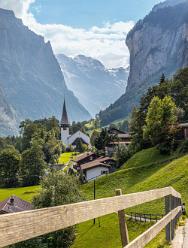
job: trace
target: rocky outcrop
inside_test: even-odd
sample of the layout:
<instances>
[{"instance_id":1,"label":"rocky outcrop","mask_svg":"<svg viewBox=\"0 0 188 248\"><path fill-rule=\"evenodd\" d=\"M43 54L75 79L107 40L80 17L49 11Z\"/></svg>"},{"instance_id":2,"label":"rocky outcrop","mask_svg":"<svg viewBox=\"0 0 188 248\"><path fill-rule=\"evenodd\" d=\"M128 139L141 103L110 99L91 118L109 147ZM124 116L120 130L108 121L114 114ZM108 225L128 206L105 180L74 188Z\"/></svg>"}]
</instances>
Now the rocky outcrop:
<instances>
[{"instance_id":1,"label":"rocky outcrop","mask_svg":"<svg viewBox=\"0 0 188 248\"><path fill-rule=\"evenodd\" d=\"M71 58L61 54L56 56L57 57L64 75L66 83L69 89L73 91L83 105L86 106L90 113L94 116L101 110L104 109L121 96L125 91L128 75L128 70L122 68L110 69L106 69L104 65L99 61L90 57L87 57L83 55L76 56L75 58Z\"/></svg>"},{"instance_id":2,"label":"rocky outcrop","mask_svg":"<svg viewBox=\"0 0 188 248\"><path fill-rule=\"evenodd\" d=\"M72 92L67 89L60 67L53 53L51 45L49 42L45 43L44 38L36 34L23 25L22 21L16 18L13 12L11 11L0 9L0 83L7 103L14 108L19 119L23 119L27 118L36 119L51 116L53 115L59 118L61 114L64 97L66 96L68 109L70 114L71 120L79 121L89 119L90 115L86 109L82 106Z\"/></svg>"},{"instance_id":3,"label":"rocky outcrop","mask_svg":"<svg viewBox=\"0 0 188 248\"><path fill-rule=\"evenodd\" d=\"M188 65L188 1L176 1L172 0L155 6L149 15L148 15L142 20L138 22L128 35L126 42L130 52L130 72L127 89L126 93L116 102L104 112L100 114L104 125L114 120L127 117L130 113L133 107L138 104L141 97L149 87L159 82L160 77L163 72L169 79L177 70Z\"/></svg>"}]
</instances>

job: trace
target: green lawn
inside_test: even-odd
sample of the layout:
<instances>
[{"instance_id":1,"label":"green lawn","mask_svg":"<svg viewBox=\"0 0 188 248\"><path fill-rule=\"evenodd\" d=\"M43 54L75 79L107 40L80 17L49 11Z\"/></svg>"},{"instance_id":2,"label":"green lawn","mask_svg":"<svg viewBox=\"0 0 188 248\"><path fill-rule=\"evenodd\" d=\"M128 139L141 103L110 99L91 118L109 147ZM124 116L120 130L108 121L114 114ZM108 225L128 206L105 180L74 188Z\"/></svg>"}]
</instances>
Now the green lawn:
<instances>
[{"instance_id":1,"label":"green lawn","mask_svg":"<svg viewBox=\"0 0 188 248\"><path fill-rule=\"evenodd\" d=\"M93 221L94 220L86 222L81 225L78 226L77 233L77 237L76 241L72 247L75 248L84 248L88 247L93 248L97 247L122 248L121 244L119 231L119 227L118 218L116 214L112 214L112 215L105 216L96 220L96 224L94 226ZM130 230L129 234L130 240L132 240L151 226L149 223L138 223L127 221L128 227L129 231ZM99 227L99 223L100 221L100 225Z\"/></svg>"},{"instance_id":2,"label":"green lawn","mask_svg":"<svg viewBox=\"0 0 188 248\"><path fill-rule=\"evenodd\" d=\"M62 153L59 159L58 163L61 164L66 164L70 162L70 160L74 158L75 156L75 152L64 152L66 153Z\"/></svg>"},{"instance_id":3,"label":"green lawn","mask_svg":"<svg viewBox=\"0 0 188 248\"><path fill-rule=\"evenodd\" d=\"M24 200L31 202L33 197L39 192L40 188L40 186L30 186L32 187L28 187L12 188L4 189L0 189L0 201L2 201L11 196L11 195L15 195L19 197Z\"/></svg>"}]
</instances>

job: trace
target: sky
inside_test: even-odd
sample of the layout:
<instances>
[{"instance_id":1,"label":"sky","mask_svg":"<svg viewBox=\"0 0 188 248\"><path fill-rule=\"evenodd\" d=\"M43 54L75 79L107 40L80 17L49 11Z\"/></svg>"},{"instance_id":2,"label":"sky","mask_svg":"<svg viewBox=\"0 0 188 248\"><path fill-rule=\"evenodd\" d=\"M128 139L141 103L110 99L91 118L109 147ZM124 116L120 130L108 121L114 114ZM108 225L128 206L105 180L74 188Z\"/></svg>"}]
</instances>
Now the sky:
<instances>
[{"instance_id":1,"label":"sky","mask_svg":"<svg viewBox=\"0 0 188 248\"><path fill-rule=\"evenodd\" d=\"M110 22L112 23L119 22L136 21L145 16L152 8L156 4L160 2L160 0L38 0L33 4L31 6L31 10L37 20L41 23L45 24L49 23L53 24L54 22L74 27L85 28L90 28L93 26L101 26L106 23Z\"/></svg>"},{"instance_id":2,"label":"sky","mask_svg":"<svg viewBox=\"0 0 188 248\"><path fill-rule=\"evenodd\" d=\"M101 60L107 68L118 67L129 67L129 52L125 43L126 35L132 28L137 21L145 16L152 8L156 4L163 0L0 0L0 7L13 10L16 16L22 19L24 24L28 26L33 31L45 37L45 41L50 41L52 45L55 54L64 53L65 55L73 57L79 54L81 54Z\"/></svg>"}]
</instances>

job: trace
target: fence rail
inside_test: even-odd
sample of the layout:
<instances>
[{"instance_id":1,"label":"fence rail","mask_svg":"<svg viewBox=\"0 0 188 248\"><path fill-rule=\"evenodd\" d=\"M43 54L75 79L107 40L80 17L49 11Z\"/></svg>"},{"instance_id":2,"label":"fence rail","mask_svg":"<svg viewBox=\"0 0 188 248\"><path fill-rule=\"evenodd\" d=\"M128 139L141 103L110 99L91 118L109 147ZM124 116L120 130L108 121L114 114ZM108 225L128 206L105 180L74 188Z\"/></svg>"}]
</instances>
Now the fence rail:
<instances>
[{"instance_id":1,"label":"fence rail","mask_svg":"<svg viewBox=\"0 0 188 248\"><path fill-rule=\"evenodd\" d=\"M125 217L123 220L122 210L141 204L165 197L169 197L166 201L166 216L156 224L155 233L156 235L159 229L158 223L162 223L160 227L168 224L180 208L178 208L171 213L171 210L181 204L180 203L181 195L171 187L165 187L167 188L158 189L142 192L117 196L90 201L83 202L55 207L41 209L5 215L0 215L0 247L4 247L13 244L30 239L46 234L66 228L89 220L113 213L118 213L119 215L121 236L122 240L122 246L125 247L125 236L123 232L127 232ZM126 247L142 247L140 246L130 246L132 244Z\"/></svg>"},{"instance_id":2,"label":"fence rail","mask_svg":"<svg viewBox=\"0 0 188 248\"><path fill-rule=\"evenodd\" d=\"M154 225L151 227L145 232L130 243L125 247L127 248L143 247L146 245L154 238L166 227L169 222L173 220L178 216L181 211L181 207L177 207L177 208L173 210L164 217Z\"/></svg>"},{"instance_id":3,"label":"fence rail","mask_svg":"<svg viewBox=\"0 0 188 248\"><path fill-rule=\"evenodd\" d=\"M129 217L130 220L133 220L143 222L149 222L156 221L156 222L164 217L164 214L156 214L146 213L148 214L144 213L137 213L131 212L129 216L128 214L127 217Z\"/></svg>"}]
</instances>

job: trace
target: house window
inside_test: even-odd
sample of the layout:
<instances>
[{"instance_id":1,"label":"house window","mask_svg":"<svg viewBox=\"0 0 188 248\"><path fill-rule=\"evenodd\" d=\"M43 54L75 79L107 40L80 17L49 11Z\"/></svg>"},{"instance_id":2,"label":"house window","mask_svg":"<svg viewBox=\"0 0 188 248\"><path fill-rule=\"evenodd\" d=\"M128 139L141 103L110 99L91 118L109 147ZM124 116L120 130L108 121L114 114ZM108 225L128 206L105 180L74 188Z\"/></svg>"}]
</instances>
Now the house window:
<instances>
[{"instance_id":1,"label":"house window","mask_svg":"<svg viewBox=\"0 0 188 248\"><path fill-rule=\"evenodd\" d=\"M102 172L101 170L101 175L109 174L108 173L108 171L103 170Z\"/></svg>"}]
</instances>

